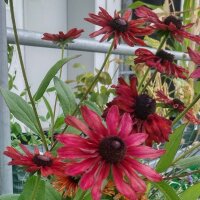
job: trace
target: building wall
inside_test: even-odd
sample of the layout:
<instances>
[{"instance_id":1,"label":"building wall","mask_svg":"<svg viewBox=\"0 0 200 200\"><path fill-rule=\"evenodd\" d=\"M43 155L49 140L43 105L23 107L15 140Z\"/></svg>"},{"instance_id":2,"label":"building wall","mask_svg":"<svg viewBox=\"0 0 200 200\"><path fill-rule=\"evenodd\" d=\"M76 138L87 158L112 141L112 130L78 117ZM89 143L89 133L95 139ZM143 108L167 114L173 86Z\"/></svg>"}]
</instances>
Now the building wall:
<instances>
[{"instance_id":1,"label":"building wall","mask_svg":"<svg viewBox=\"0 0 200 200\"><path fill-rule=\"evenodd\" d=\"M89 34L98 28L82 19L88 16L89 12L97 13L99 10L99 6L105 7L112 16L115 9L120 11L121 0L108 0L110 1L102 0L101 1L95 0L84 0L84 4L81 0L31 0L14 0L16 19L18 28L44 33L44 32L55 33L59 31L65 32L73 27L82 28L86 31L80 36L83 38L89 38ZM28 78L32 93L34 94L49 68L61 57L61 52L59 49L55 49L26 46L22 48ZM94 68L100 68L105 55L100 53L82 52L68 50L70 51L65 51L65 56L71 56L75 54L83 54L80 58L71 62L63 68L63 80L69 79L72 80L79 74L85 71L82 69L75 69L72 67L74 63L80 63L86 66L86 71L94 72ZM12 68L17 70L17 76L16 85L19 85L20 92L24 89L24 85L19 64L16 53L13 60ZM47 110L42 102L38 106L40 115L46 115ZM55 96L51 95L46 98L50 99L50 104L53 105L55 100ZM11 27L11 23L8 9L7 21L7 25ZM116 69L114 65L109 70L112 75ZM45 122L42 127L48 128ZM115 57L111 57L112 60Z\"/></svg>"}]
</instances>

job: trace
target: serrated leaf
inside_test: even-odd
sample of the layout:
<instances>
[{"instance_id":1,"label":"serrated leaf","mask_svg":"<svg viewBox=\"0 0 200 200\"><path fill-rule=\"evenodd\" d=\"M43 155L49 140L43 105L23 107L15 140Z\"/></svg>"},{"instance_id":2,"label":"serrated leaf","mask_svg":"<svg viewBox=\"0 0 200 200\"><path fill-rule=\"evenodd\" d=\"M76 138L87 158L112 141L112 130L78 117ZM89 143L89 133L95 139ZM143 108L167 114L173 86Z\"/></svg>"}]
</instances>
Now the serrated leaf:
<instances>
[{"instance_id":1,"label":"serrated leaf","mask_svg":"<svg viewBox=\"0 0 200 200\"><path fill-rule=\"evenodd\" d=\"M151 183L160 190L166 198L164 199L169 200L181 200L181 198L177 195L175 191L170 185L163 181L162 182L158 182L158 183L153 182Z\"/></svg>"},{"instance_id":2,"label":"serrated leaf","mask_svg":"<svg viewBox=\"0 0 200 200\"><path fill-rule=\"evenodd\" d=\"M31 107L24 99L12 92L6 89L0 88L1 93L10 111L14 116L14 117L20 121L24 124L34 132L37 133L39 129L37 123L37 121L32 108Z\"/></svg>"},{"instance_id":3,"label":"serrated leaf","mask_svg":"<svg viewBox=\"0 0 200 200\"><path fill-rule=\"evenodd\" d=\"M181 199L184 200L197 200L200 196L200 183L198 183L190 187L182 193L180 195Z\"/></svg>"},{"instance_id":4,"label":"serrated leaf","mask_svg":"<svg viewBox=\"0 0 200 200\"><path fill-rule=\"evenodd\" d=\"M68 115L73 113L76 108L77 104L76 105L76 100L74 94L71 89L66 83L59 79L60 78L55 77L54 80L55 87L61 106L63 110L64 115Z\"/></svg>"},{"instance_id":5,"label":"serrated leaf","mask_svg":"<svg viewBox=\"0 0 200 200\"><path fill-rule=\"evenodd\" d=\"M18 200L45 200L45 181L40 179L38 181L38 177L36 176L33 176L29 177L25 184L24 189L20 196Z\"/></svg>"},{"instance_id":6,"label":"serrated leaf","mask_svg":"<svg viewBox=\"0 0 200 200\"><path fill-rule=\"evenodd\" d=\"M200 156L198 155L199 156L194 156L183 159L182 159L175 164L176 166L181 168L184 169L188 168L189 167L196 166L194 167L199 167L200 165Z\"/></svg>"},{"instance_id":7,"label":"serrated leaf","mask_svg":"<svg viewBox=\"0 0 200 200\"><path fill-rule=\"evenodd\" d=\"M169 142L165 143L164 150L165 148L166 152L163 156L162 155L156 167L156 171L161 172L165 171L171 164L177 152L180 145L181 139L185 128L187 124L183 124L174 130L174 132L170 135L169 140Z\"/></svg>"},{"instance_id":8,"label":"serrated leaf","mask_svg":"<svg viewBox=\"0 0 200 200\"><path fill-rule=\"evenodd\" d=\"M65 58L60 60L55 64L50 69L45 76L40 85L37 91L34 96L34 98L36 101L40 99L43 95L47 88L50 82L55 76L57 73L62 67L62 66L71 60L77 58L81 56L79 55L75 55L77 56L73 56L69 58Z\"/></svg>"}]
</instances>

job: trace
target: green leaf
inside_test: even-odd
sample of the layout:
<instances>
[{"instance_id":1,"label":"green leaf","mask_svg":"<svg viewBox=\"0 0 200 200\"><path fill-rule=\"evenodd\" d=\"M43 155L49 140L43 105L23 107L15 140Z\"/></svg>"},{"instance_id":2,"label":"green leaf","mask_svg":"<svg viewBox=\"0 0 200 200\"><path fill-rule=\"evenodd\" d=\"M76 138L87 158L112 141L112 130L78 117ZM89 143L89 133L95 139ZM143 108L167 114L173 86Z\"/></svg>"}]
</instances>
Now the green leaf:
<instances>
[{"instance_id":1,"label":"green leaf","mask_svg":"<svg viewBox=\"0 0 200 200\"><path fill-rule=\"evenodd\" d=\"M79 55L75 55L77 56L73 56L69 58L65 58L60 60L55 64L50 69L47 73L43 80L42 81L37 91L34 96L34 98L36 101L40 99L42 97L50 82L55 76L57 73L62 67L62 66L71 60L77 58L81 56Z\"/></svg>"},{"instance_id":2,"label":"green leaf","mask_svg":"<svg viewBox=\"0 0 200 200\"><path fill-rule=\"evenodd\" d=\"M146 3L139 1L135 1L135 2L129 5L128 8L135 9L141 6L146 6L152 9L155 9L163 6L159 6Z\"/></svg>"},{"instance_id":3,"label":"green leaf","mask_svg":"<svg viewBox=\"0 0 200 200\"><path fill-rule=\"evenodd\" d=\"M18 200L45 200L45 181L40 179L38 180L39 177L35 176L31 176L31 178L30 176L25 184L24 189L20 196Z\"/></svg>"},{"instance_id":4,"label":"green leaf","mask_svg":"<svg viewBox=\"0 0 200 200\"><path fill-rule=\"evenodd\" d=\"M199 156L194 156L183 159L179 161L175 164L176 166L181 168L184 169L188 168L189 167L196 166L194 167L199 167L200 165L200 156L198 155Z\"/></svg>"},{"instance_id":5,"label":"green leaf","mask_svg":"<svg viewBox=\"0 0 200 200\"><path fill-rule=\"evenodd\" d=\"M152 184L156 187L163 193L166 198L166 200L181 200L179 196L178 196L173 188L165 182L163 181L158 183L152 182Z\"/></svg>"},{"instance_id":6,"label":"green leaf","mask_svg":"<svg viewBox=\"0 0 200 200\"><path fill-rule=\"evenodd\" d=\"M58 97L59 100L64 113L64 115L68 115L73 113L76 108L77 104L76 105L76 100L74 94L69 86L61 80L59 78L55 77L54 80L55 87Z\"/></svg>"},{"instance_id":7,"label":"green leaf","mask_svg":"<svg viewBox=\"0 0 200 200\"><path fill-rule=\"evenodd\" d=\"M86 105L87 106L94 111L100 116L102 115L102 112L101 111L95 102L87 100L83 101L82 105Z\"/></svg>"},{"instance_id":8,"label":"green leaf","mask_svg":"<svg viewBox=\"0 0 200 200\"><path fill-rule=\"evenodd\" d=\"M45 190L45 200L61 200L62 199L60 193L58 192L52 187L50 183L46 182L45 187L46 187Z\"/></svg>"},{"instance_id":9,"label":"green leaf","mask_svg":"<svg viewBox=\"0 0 200 200\"><path fill-rule=\"evenodd\" d=\"M200 183L198 183L190 187L182 193L180 195L181 199L184 200L197 200L200 196Z\"/></svg>"},{"instance_id":10,"label":"green leaf","mask_svg":"<svg viewBox=\"0 0 200 200\"><path fill-rule=\"evenodd\" d=\"M64 118L64 116L61 116L57 117L57 118L54 125L54 129L59 129L64 123L65 116Z\"/></svg>"},{"instance_id":11,"label":"green leaf","mask_svg":"<svg viewBox=\"0 0 200 200\"><path fill-rule=\"evenodd\" d=\"M2 94L7 105L10 111L14 116L17 119L23 123L34 132L37 133L39 129L37 123L37 121L32 108L31 107L24 99L12 92L6 89L0 88L1 94Z\"/></svg>"},{"instance_id":12,"label":"green leaf","mask_svg":"<svg viewBox=\"0 0 200 200\"><path fill-rule=\"evenodd\" d=\"M54 115L50 104L47 99L43 96L43 99L47 109L50 117L51 117L51 123L54 117Z\"/></svg>"},{"instance_id":13,"label":"green leaf","mask_svg":"<svg viewBox=\"0 0 200 200\"><path fill-rule=\"evenodd\" d=\"M170 135L169 140L170 141L166 143L164 147L165 150L166 148L166 153L162 156L161 157L156 167L156 171L161 172L165 171L171 164L177 152L180 145L181 139L185 128L187 124L183 124L176 128L175 131Z\"/></svg>"},{"instance_id":14,"label":"green leaf","mask_svg":"<svg viewBox=\"0 0 200 200\"><path fill-rule=\"evenodd\" d=\"M6 195L2 195L0 196L0 200L18 200L19 196L19 194L8 194Z\"/></svg>"}]
</instances>

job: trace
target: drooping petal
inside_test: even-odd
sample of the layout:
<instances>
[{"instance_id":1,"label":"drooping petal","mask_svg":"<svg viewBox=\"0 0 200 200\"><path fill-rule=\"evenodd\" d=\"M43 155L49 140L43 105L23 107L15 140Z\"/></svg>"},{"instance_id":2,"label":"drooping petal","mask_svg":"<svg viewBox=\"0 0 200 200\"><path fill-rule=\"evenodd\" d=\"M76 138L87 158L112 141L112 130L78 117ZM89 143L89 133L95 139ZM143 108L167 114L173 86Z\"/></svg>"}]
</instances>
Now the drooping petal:
<instances>
[{"instance_id":1,"label":"drooping petal","mask_svg":"<svg viewBox=\"0 0 200 200\"><path fill-rule=\"evenodd\" d=\"M129 199L131 200L135 200L137 199L136 195L129 185L126 183L125 183L122 171L117 165L115 165L112 167L113 177L114 181L117 188L120 193L124 195Z\"/></svg>"},{"instance_id":2,"label":"drooping petal","mask_svg":"<svg viewBox=\"0 0 200 200\"><path fill-rule=\"evenodd\" d=\"M200 68L195 69L192 73L191 72L190 78L196 78L194 79L199 78L200 78Z\"/></svg>"},{"instance_id":3,"label":"drooping petal","mask_svg":"<svg viewBox=\"0 0 200 200\"><path fill-rule=\"evenodd\" d=\"M188 49L188 53L193 62L197 65L200 65L200 52L194 51L189 47L186 49Z\"/></svg>"},{"instance_id":4,"label":"drooping petal","mask_svg":"<svg viewBox=\"0 0 200 200\"><path fill-rule=\"evenodd\" d=\"M96 136L100 135L98 136L100 137L105 136L107 134L107 130L104 126L102 122L102 120L98 114L96 114L96 113L85 106L82 106L81 109L82 115L84 119L84 120L89 126L92 130L92 131L96 133Z\"/></svg>"},{"instance_id":5,"label":"drooping petal","mask_svg":"<svg viewBox=\"0 0 200 200\"><path fill-rule=\"evenodd\" d=\"M146 165L139 163L138 161L129 159L129 161L133 168L140 173L146 177L150 180L153 181L158 182L162 180L162 176L159 174L154 170L150 167Z\"/></svg>"},{"instance_id":6,"label":"drooping petal","mask_svg":"<svg viewBox=\"0 0 200 200\"><path fill-rule=\"evenodd\" d=\"M119 114L119 110L117 106L112 106L109 110L106 118L106 122L108 130L108 134L111 135L117 135L118 128L120 116Z\"/></svg>"},{"instance_id":7,"label":"drooping petal","mask_svg":"<svg viewBox=\"0 0 200 200\"><path fill-rule=\"evenodd\" d=\"M132 118L131 120L130 114L126 113L125 114L124 113L120 122L119 129L119 136L121 137L125 137L129 135L131 133L133 124L132 122Z\"/></svg>"}]
</instances>

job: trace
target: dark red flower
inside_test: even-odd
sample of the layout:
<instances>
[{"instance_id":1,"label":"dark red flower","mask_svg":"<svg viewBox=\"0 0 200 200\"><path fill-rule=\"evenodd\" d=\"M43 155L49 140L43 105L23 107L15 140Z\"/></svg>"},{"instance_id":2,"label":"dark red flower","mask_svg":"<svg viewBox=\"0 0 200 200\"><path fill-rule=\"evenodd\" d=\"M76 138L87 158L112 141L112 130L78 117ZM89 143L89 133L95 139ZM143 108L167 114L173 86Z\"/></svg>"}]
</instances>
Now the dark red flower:
<instances>
[{"instance_id":1,"label":"dark red flower","mask_svg":"<svg viewBox=\"0 0 200 200\"><path fill-rule=\"evenodd\" d=\"M194 51L190 48L188 46L188 53L192 61L197 65L197 69L196 69L191 73L190 77L193 78L200 78L200 52Z\"/></svg>"},{"instance_id":2,"label":"dark red flower","mask_svg":"<svg viewBox=\"0 0 200 200\"><path fill-rule=\"evenodd\" d=\"M122 17L118 12L114 12L114 17L110 16L108 12L100 6L100 11L98 15L91 13L89 13L90 18L85 18L85 20L91 23L102 27L101 29L90 34L90 37L95 37L99 35L104 34L105 35L101 38L100 42L102 42L113 37L114 39L114 48L116 48L119 42L119 41L121 37L124 41L126 43L130 46L134 46L134 44L145 45L144 41L141 39L136 37L138 36L142 36L151 34L153 31L151 27L141 28L141 27L145 22L145 20L141 19L133 20L129 20L129 19L131 15L131 11L129 10L125 11L125 12Z\"/></svg>"},{"instance_id":3,"label":"dark red flower","mask_svg":"<svg viewBox=\"0 0 200 200\"><path fill-rule=\"evenodd\" d=\"M176 39L177 41L182 42L184 38L187 38L200 44L200 36L196 35L194 35L186 31L186 29L191 28L193 25L193 23L188 24L186 25L182 25L182 21L176 17L171 15L165 18L163 21L159 20L158 16L150 9L144 6L141 6L135 10L135 14L139 17L153 24L152 26L153 26L156 31L163 31L166 33L170 33L172 37Z\"/></svg>"},{"instance_id":4,"label":"dark red flower","mask_svg":"<svg viewBox=\"0 0 200 200\"><path fill-rule=\"evenodd\" d=\"M103 181L112 175L114 183L118 191L129 199L133 200L137 199L136 193L140 192L143 193L146 191L146 185L138 173L143 175L152 181L156 182L162 180L161 176L148 166L141 163L138 159L150 159L159 157L166 151L162 150L158 150L142 145L148 136L144 133L139 133L131 134L133 124L130 115L126 112L120 119L119 111L117 106L112 106L109 110L106 119L106 128L99 115L85 106L84 105L81 109L82 116L85 122L84 123L75 117L71 116L68 116L65 121L70 125L79 130L85 133L88 136L84 138L80 136L69 133L65 134L59 134L56 139L65 145L58 149L58 153L61 158L69 160L69 162L65 168L65 172L67 175L74 176L81 175L81 178L79 182L80 187L84 190L91 189L92 196L94 200L99 200L103 191Z\"/></svg>"},{"instance_id":5,"label":"dark red flower","mask_svg":"<svg viewBox=\"0 0 200 200\"><path fill-rule=\"evenodd\" d=\"M81 33L85 31L82 29L72 28L74 29L70 29L67 33L64 33L61 31L57 34L44 33L42 38L43 40L47 40L58 43L62 44L66 44L72 42L72 40L77 38L80 37Z\"/></svg>"},{"instance_id":6,"label":"dark red flower","mask_svg":"<svg viewBox=\"0 0 200 200\"><path fill-rule=\"evenodd\" d=\"M174 63L173 64L174 59L174 55L171 54L166 52L163 50L158 51L155 55L150 51L146 49L140 48L135 51L135 55L138 57L134 59L135 64L142 63L144 63L151 68L153 68L157 70L159 72L163 74L164 74L177 77L184 79L186 79L188 74L189 74L189 71L180 66L179 66Z\"/></svg>"},{"instance_id":7,"label":"dark red flower","mask_svg":"<svg viewBox=\"0 0 200 200\"><path fill-rule=\"evenodd\" d=\"M136 87L136 84L137 80L135 77L131 77L130 81L130 85L129 85L125 82L123 78L119 78L119 84L116 86L112 86L117 89L116 90L116 95L117 95L111 102L107 104L107 108L104 112L104 116L106 116L108 108L113 105L117 105L121 114L126 112L130 113L133 120L134 128L135 132L143 132L148 134L148 139L147 137L146 144L150 146L151 146L153 141L157 143L168 141L169 134L171 133L171 121L160 116L155 112L156 110L156 101L148 95L146 94L138 94Z\"/></svg>"},{"instance_id":8,"label":"dark red flower","mask_svg":"<svg viewBox=\"0 0 200 200\"><path fill-rule=\"evenodd\" d=\"M175 99L172 99L166 96L163 91L158 91L156 92L157 96L157 99L158 101L163 103L168 107L174 111L178 113L180 113L184 111L186 107L182 101L178 99L174 98ZM192 109L190 109L185 115L185 119L186 119L193 124L200 124L200 120L196 118L194 114Z\"/></svg>"},{"instance_id":9,"label":"dark red flower","mask_svg":"<svg viewBox=\"0 0 200 200\"><path fill-rule=\"evenodd\" d=\"M24 166L27 172L35 172L40 171L42 176L47 176L55 174L56 175L62 175L63 173L63 163L57 158L52 156L50 152L46 152L43 154L40 153L38 149L35 146L34 153L31 153L24 145L20 144L21 149L23 150L25 154L23 154L16 150L16 149L12 147L7 147L5 152L4 150L4 154L12 159L13 160L8 163L10 165L17 165Z\"/></svg>"}]
</instances>

